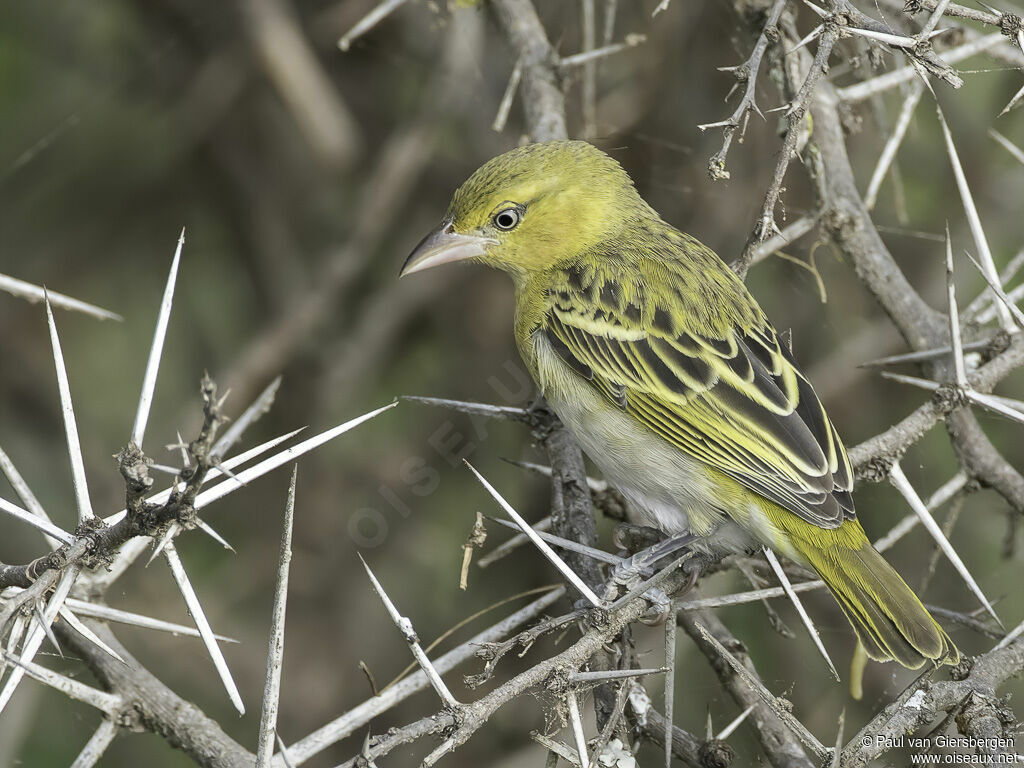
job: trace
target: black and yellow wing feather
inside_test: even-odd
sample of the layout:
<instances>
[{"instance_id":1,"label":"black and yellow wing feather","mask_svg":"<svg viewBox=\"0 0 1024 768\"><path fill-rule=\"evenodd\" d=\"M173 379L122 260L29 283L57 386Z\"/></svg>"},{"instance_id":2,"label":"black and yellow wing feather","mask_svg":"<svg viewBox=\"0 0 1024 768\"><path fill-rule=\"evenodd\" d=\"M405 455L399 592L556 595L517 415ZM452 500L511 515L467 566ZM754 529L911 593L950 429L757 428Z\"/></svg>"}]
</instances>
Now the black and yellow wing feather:
<instances>
[{"instance_id":1,"label":"black and yellow wing feather","mask_svg":"<svg viewBox=\"0 0 1024 768\"><path fill-rule=\"evenodd\" d=\"M693 312L673 314L670 309L695 292L672 281L687 278L668 269L655 269L656 283L640 272L635 285L623 286L620 267L616 279L598 269L568 272L548 294L547 308L537 330L566 364L611 402L681 450L820 528L834 529L854 516L851 467L841 440L807 379L799 372L791 354L758 309L744 323L694 328ZM728 289L746 291L738 281Z\"/></svg>"}]
</instances>

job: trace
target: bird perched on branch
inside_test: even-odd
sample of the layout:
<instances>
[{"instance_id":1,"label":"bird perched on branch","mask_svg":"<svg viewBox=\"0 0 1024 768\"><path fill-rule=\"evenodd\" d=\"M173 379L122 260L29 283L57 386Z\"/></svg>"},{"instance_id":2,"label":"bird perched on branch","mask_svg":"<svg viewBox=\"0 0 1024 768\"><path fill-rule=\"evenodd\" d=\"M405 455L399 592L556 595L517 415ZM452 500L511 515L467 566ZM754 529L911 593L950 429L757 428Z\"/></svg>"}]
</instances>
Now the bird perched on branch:
<instances>
[{"instance_id":1,"label":"bird perched on branch","mask_svg":"<svg viewBox=\"0 0 1024 768\"><path fill-rule=\"evenodd\" d=\"M584 141L558 141L520 147L488 161L456 191L442 224L419 244L402 267L403 275L451 262L468 261L499 268L512 276L516 293L515 338L522 357L548 402L610 482L626 497L638 521L671 534L695 533L704 547L715 552L750 552L762 544L817 572L835 597L870 657L917 669L926 663L957 663L959 651L906 584L870 544L854 512L852 471L844 446L813 389L743 283L710 248L666 223L638 194L629 176L615 160Z\"/></svg>"}]
</instances>

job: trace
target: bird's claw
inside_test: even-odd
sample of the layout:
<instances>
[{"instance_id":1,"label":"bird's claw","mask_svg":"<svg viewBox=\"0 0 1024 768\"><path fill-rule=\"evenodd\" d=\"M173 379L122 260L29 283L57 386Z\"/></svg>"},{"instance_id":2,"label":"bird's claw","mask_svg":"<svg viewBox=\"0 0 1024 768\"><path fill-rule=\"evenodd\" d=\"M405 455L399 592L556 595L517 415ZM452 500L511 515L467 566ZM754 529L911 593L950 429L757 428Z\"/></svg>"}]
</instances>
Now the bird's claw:
<instances>
[{"instance_id":1,"label":"bird's claw","mask_svg":"<svg viewBox=\"0 0 1024 768\"><path fill-rule=\"evenodd\" d=\"M651 603L651 608L645 615L640 618L641 623L650 626L657 626L662 624L673 614L673 601L664 591L658 588L652 588L643 593L643 597Z\"/></svg>"}]
</instances>

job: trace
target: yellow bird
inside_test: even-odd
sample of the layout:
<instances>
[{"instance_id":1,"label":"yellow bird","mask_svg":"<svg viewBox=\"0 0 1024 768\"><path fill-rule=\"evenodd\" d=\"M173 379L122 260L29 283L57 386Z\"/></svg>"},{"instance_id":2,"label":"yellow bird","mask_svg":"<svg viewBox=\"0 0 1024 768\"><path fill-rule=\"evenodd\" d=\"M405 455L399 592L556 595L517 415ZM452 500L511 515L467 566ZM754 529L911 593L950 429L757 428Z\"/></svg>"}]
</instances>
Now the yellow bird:
<instances>
[{"instance_id":1,"label":"yellow bird","mask_svg":"<svg viewBox=\"0 0 1024 768\"><path fill-rule=\"evenodd\" d=\"M901 578L871 546L854 512L852 471L843 443L811 386L745 286L711 249L665 222L638 194L629 176L616 161L585 141L559 141L520 147L488 161L456 191L441 226L421 242L403 265L402 275L452 262L470 261L502 269L512 277L516 293L515 336L521 356L551 407L578 439L583 449L628 501L637 523L653 526L671 535L693 532L710 552L750 552L764 545L817 572L830 589L872 660L894 660L908 668L959 661L957 648Z\"/></svg>"}]
</instances>

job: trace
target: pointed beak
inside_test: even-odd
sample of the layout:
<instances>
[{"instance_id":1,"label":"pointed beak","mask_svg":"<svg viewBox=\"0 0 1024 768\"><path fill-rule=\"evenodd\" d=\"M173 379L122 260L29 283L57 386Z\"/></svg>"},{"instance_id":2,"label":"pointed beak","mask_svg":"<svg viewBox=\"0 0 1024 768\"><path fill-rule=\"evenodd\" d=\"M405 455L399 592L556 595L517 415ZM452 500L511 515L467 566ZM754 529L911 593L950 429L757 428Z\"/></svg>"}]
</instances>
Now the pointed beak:
<instances>
[{"instance_id":1,"label":"pointed beak","mask_svg":"<svg viewBox=\"0 0 1024 768\"><path fill-rule=\"evenodd\" d=\"M455 232L450 221L445 221L435 230L426 236L415 248L406 260L399 273L400 277L444 264L465 260L484 255L488 246L497 244L497 241L490 238L464 234Z\"/></svg>"}]
</instances>

